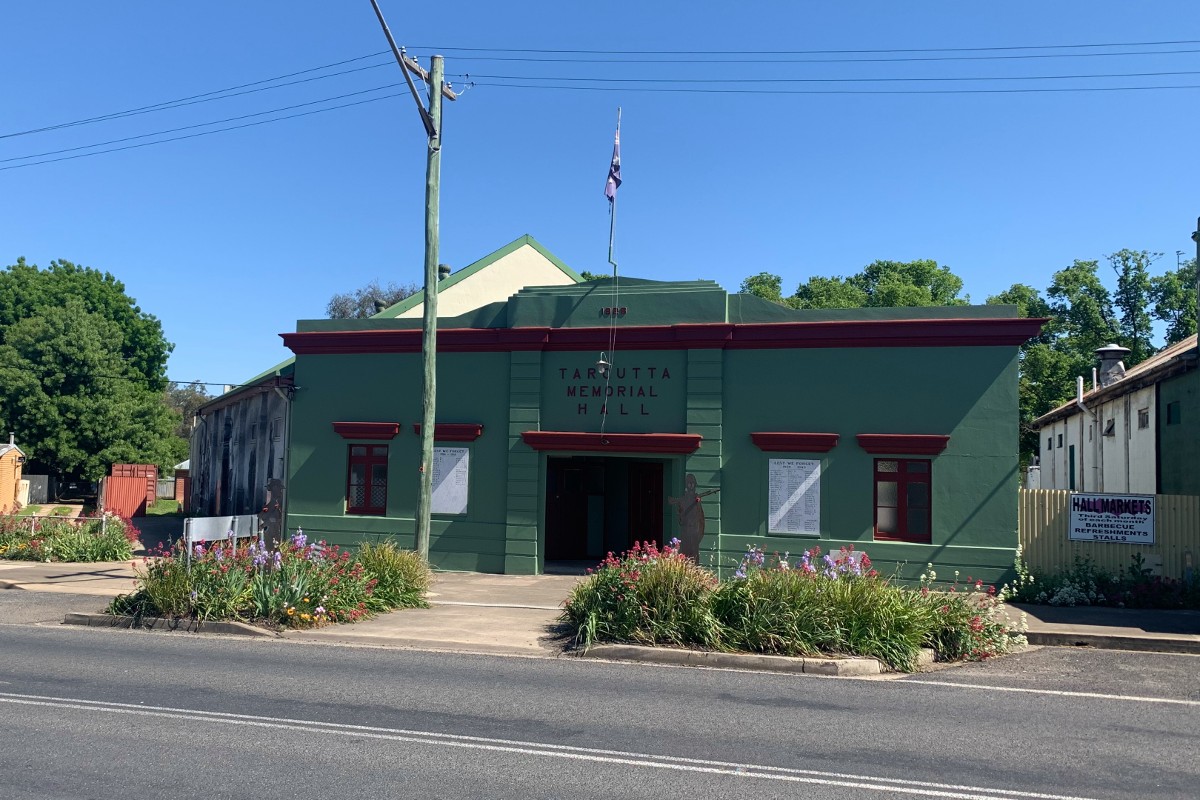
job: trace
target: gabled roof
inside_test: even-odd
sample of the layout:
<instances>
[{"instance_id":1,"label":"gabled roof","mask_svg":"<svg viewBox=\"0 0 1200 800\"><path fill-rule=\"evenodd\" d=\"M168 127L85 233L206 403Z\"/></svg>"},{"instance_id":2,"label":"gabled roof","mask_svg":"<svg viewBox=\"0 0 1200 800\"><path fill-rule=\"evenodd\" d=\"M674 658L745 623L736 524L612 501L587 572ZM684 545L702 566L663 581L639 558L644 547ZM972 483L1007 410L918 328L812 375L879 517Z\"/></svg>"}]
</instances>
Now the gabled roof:
<instances>
[{"instance_id":1,"label":"gabled roof","mask_svg":"<svg viewBox=\"0 0 1200 800\"><path fill-rule=\"evenodd\" d=\"M1093 389L1083 395L1084 404L1118 397L1163 379L1182 369L1196 366L1197 335L1194 334L1159 351L1144 361L1127 369L1121 379L1106 386ZM1073 399L1063 403L1035 420L1032 425L1036 430L1052 422L1079 412Z\"/></svg>"},{"instance_id":2,"label":"gabled roof","mask_svg":"<svg viewBox=\"0 0 1200 800\"><path fill-rule=\"evenodd\" d=\"M438 283L438 294L442 293L524 246L531 247L576 283L582 282L582 277L555 256L530 235L526 234L452 274ZM423 289L373 316L372 318L394 318L424 303L425 294Z\"/></svg>"},{"instance_id":3,"label":"gabled roof","mask_svg":"<svg viewBox=\"0 0 1200 800\"><path fill-rule=\"evenodd\" d=\"M24 457L24 453L17 445L5 443L0 445L0 457L11 451L14 451Z\"/></svg>"}]
</instances>

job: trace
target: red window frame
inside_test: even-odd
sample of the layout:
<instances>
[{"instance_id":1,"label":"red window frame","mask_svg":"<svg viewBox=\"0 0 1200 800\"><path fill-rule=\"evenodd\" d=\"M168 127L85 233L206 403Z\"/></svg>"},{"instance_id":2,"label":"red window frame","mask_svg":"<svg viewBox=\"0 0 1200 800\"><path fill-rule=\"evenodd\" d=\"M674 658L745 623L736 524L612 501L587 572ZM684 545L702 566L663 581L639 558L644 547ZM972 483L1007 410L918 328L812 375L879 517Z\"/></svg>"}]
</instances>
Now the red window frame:
<instances>
[{"instance_id":1,"label":"red window frame","mask_svg":"<svg viewBox=\"0 0 1200 800\"><path fill-rule=\"evenodd\" d=\"M932 461L928 459L881 458L874 460L874 536L876 540L920 543L931 543L932 519ZM881 530L881 510L893 518L892 530ZM895 484L895 493L885 490L881 498L881 484ZM913 486L924 485L924 491L911 491ZM895 470L888 469L889 465L895 465ZM924 524L920 525L922 511Z\"/></svg>"},{"instance_id":2,"label":"red window frame","mask_svg":"<svg viewBox=\"0 0 1200 800\"><path fill-rule=\"evenodd\" d=\"M375 444L349 444L348 449L348 459L346 489L347 514L366 515L385 515L387 502L387 480L388 446ZM355 503L355 489L362 484L362 503ZM361 468L362 482L355 480L356 467ZM377 467L382 467L382 474L377 476L376 471Z\"/></svg>"}]
</instances>

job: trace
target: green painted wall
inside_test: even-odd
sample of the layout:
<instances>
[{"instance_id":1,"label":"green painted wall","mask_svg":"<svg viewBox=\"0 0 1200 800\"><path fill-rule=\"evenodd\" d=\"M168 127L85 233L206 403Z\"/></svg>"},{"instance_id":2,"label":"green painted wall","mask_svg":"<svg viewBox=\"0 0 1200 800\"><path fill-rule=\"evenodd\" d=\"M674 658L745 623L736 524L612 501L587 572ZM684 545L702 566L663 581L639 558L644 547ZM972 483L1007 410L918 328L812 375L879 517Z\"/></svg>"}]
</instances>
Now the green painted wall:
<instances>
[{"instance_id":1,"label":"green painted wall","mask_svg":"<svg viewBox=\"0 0 1200 800\"><path fill-rule=\"evenodd\" d=\"M940 577L953 577L954 570L991 582L1004 579L1011 567L1017 539L1017 375L1016 347L924 348L726 351L720 562L732 566L749 544L759 544L768 551L797 552L818 544L824 551L852 544L878 561L900 565L903 577L915 578L929 561L938 565ZM932 457L932 544L873 542L873 467L875 456L860 449L854 436L858 433L949 434L950 442L944 453ZM768 462L771 457L821 459L821 539L767 533ZM829 432L841 435L838 445L826 454L770 453L759 450L749 439L753 431Z\"/></svg>"},{"instance_id":2,"label":"green painted wall","mask_svg":"<svg viewBox=\"0 0 1200 800\"><path fill-rule=\"evenodd\" d=\"M393 537L404 546L413 547L420 444L420 437L413 433L412 424L420 421L420 354L392 354L384 355L304 355L297 357L290 465L288 528L303 527L310 537L347 545L368 536ZM484 434L471 444L468 514L464 517L434 515L431 537L431 561L440 568L503 572L507 555L506 476L508 464L509 360L507 354L440 354L438 362L438 421L483 423ZM332 430L333 421L401 422L401 431L389 444L387 516L377 517L344 514L348 442Z\"/></svg>"},{"instance_id":3,"label":"green painted wall","mask_svg":"<svg viewBox=\"0 0 1200 800\"><path fill-rule=\"evenodd\" d=\"M1160 492L1164 494L1179 494L1200 495L1200 370L1193 369L1163 381L1158 386L1158 401L1156 414L1158 427ZM1180 423L1167 425L1167 405L1178 401L1180 410Z\"/></svg>"}]
</instances>

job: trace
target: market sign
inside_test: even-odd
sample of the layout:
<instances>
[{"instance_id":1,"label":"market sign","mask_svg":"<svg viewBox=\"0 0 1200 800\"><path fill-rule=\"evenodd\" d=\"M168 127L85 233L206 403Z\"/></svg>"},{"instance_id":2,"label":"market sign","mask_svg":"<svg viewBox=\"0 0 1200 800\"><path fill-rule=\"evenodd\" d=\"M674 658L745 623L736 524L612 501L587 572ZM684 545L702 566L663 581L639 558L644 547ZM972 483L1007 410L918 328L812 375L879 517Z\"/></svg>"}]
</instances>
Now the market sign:
<instances>
[{"instance_id":1,"label":"market sign","mask_svg":"<svg viewBox=\"0 0 1200 800\"><path fill-rule=\"evenodd\" d=\"M1070 497L1070 518L1069 539L1076 541L1101 541L1152 545L1155 540L1155 495L1089 494L1072 493Z\"/></svg>"}]
</instances>

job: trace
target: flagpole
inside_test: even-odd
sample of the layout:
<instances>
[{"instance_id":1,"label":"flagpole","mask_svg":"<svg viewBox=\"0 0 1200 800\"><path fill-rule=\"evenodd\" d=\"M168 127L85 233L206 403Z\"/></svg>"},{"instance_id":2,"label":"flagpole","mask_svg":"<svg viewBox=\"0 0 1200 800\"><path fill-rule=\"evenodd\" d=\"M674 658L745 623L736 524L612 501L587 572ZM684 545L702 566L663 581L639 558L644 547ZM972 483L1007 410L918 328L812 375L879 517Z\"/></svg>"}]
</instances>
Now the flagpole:
<instances>
[{"instance_id":1,"label":"flagpole","mask_svg":"<svg viewBox=\"0 0 1200 800\"><path fill-rule=\"evenodd\" d=\"M617 205L616 193L614 189L610 210L610 236L608 254L608 263L613 267L615 279L617 267L617 263L614 259L615 222ZM616 131L617 140L619 141L620 126L621 120L621 107L618 107L618 115Z\"/></svg>"}]
</instances>

